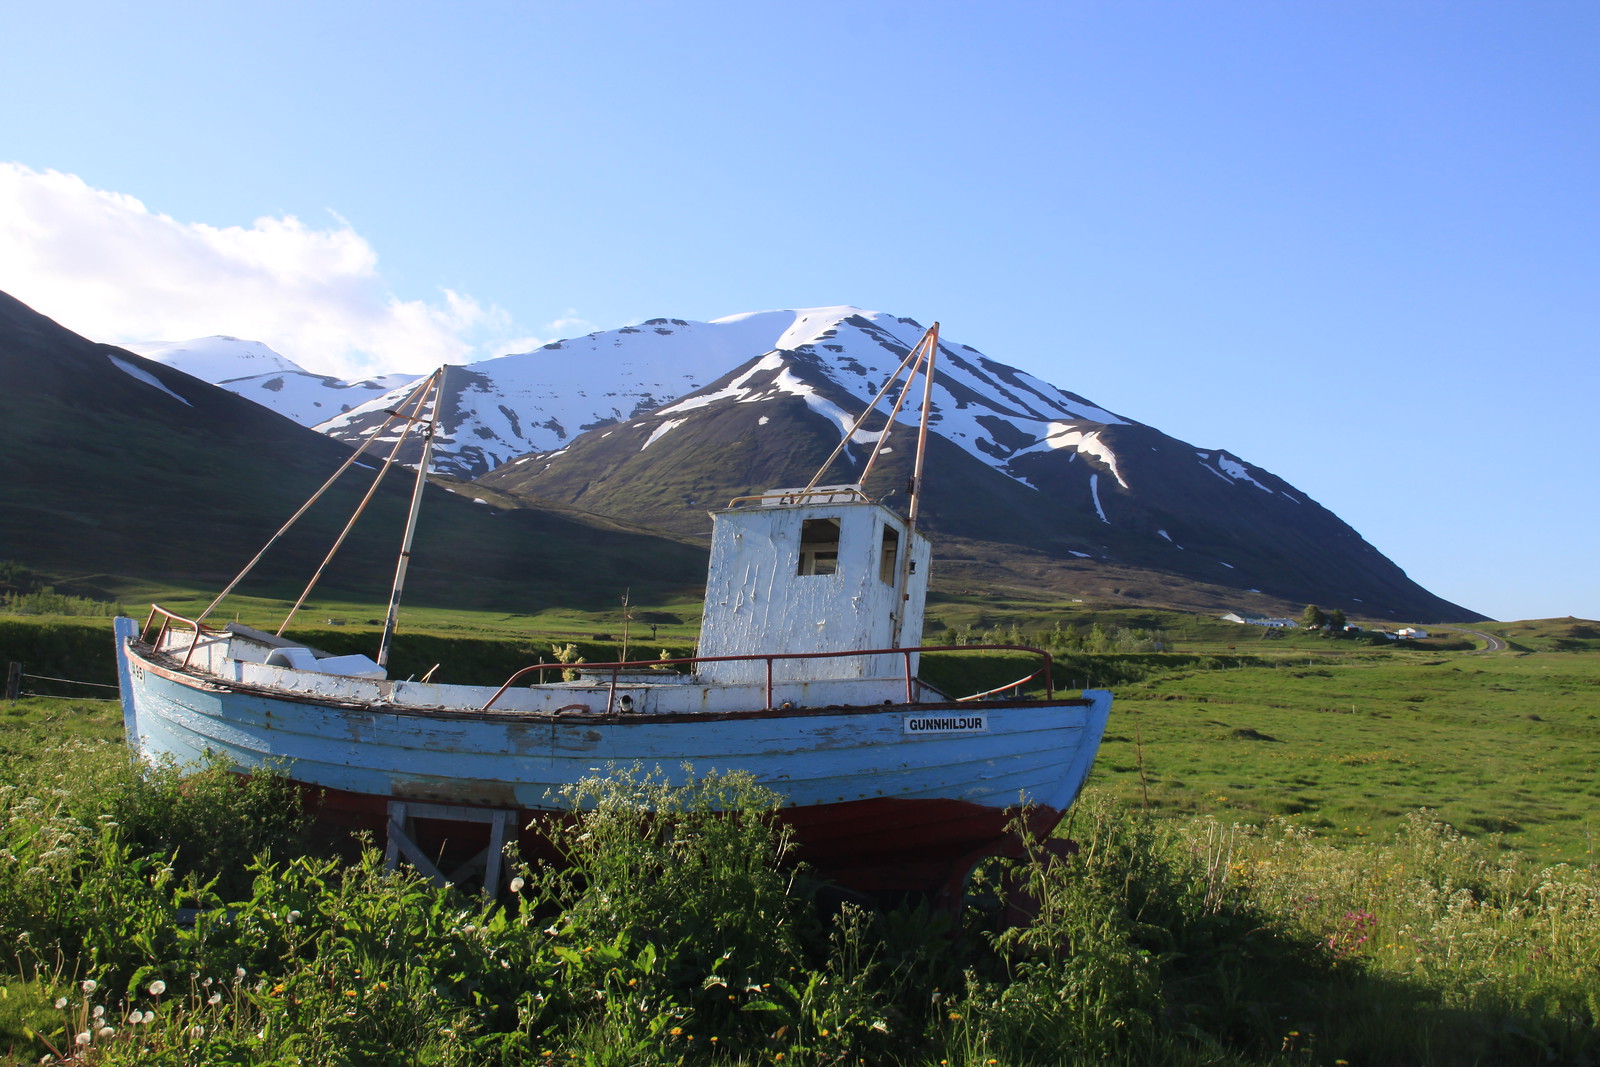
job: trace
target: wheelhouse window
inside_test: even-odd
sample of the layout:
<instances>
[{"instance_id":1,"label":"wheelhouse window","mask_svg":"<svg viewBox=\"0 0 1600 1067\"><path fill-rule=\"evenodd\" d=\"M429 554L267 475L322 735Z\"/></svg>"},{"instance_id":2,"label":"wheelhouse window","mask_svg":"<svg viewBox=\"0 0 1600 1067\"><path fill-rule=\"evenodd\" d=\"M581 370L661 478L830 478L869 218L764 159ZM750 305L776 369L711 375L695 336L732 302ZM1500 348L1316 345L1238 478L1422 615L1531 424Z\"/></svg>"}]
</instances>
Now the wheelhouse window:
<instances>
[{"instance_id":1,"label":"wheelhouse window","mask_svg":"<svg viewBox=\"0 0 1600 1067\"><path fill-rule=\"evenodd\" d=\"M886 524L883 528L880 556L880 579L887 584L894 585L897 580L897 565L899 545L899 532Z\"/></svg>"},{"instance_id":2,"label":"wheelhouse window","mask_svg":"<svg viewBox=\"0 0 1600 1067\"><path fill-rule=\"evenodd\" d=\"M836 518L803 519L802 525L800 551L797 573L801 575L830 575L837 572L840 534L840 521Z\"/></svg>"}]
</instances>

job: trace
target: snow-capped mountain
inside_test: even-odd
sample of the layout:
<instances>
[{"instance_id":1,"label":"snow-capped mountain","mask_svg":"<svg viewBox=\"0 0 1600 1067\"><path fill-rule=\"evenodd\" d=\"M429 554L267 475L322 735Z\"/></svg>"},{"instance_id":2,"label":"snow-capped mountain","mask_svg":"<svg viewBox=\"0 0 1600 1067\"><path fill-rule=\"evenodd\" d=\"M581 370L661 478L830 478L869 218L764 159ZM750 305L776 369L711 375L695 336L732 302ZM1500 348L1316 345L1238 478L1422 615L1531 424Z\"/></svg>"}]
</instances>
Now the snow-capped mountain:
<instances>
[{"instance_id":1,"label":"snow-capped mountain","mask_svg":"<svg viewBox=\"0 0 1600 1067\"><path fill-rule=\"evenodd\" d=\"M923 515L937 542L940 574L974 586L1014 585L1186 606L1283 610L1312 602L1375 618L1465 618L1473 614L1430 595L1334 515L1282 479L1221 448L1189 444L947 338L939 346ZM739 314L707 322L660 318L448 370L434 452L436 470L493 487L683 534L704 535L708 510L736 495L805 482L924 331L912 320L848 306ZM307 422L316 421L314 404L353 400L352 385L306 374L266 347L226 338L161 349L168 361ZM901 504L914 441L912 401L902 414L867 488ZM316 425L325 435L353 444L409 391L406 383L383 393L363 382L368 400ZM852 482L883 425L881 415L856 434L827 480Z\"/></svg>"},{"instance_id":2,"label":"snow-capped mountain","mask_svg":"<svg viewBox=\"0 0 1600 1067\"><path fill-rule=\"evenodd\" d=\"M391 374L353 381L308 372L261 342L217 335L185 341L125 345L130 350L259 403L305 426L312 426L417 379L415 375Z\"/></svg>"},{"instance_id":3,"label":"snow-capped mountain","mask_svg":"<svg viewBox=\"0 0 1600 1067\"><path fill-rule=\"evenodd\" d=\"M1434 598L1339 519L1283 480L1222 449L1190 445L962 345L940 343L923 511L944 558L956 553L993 579L1063 587L1062 566L1130 576L1107 591L1155 599L1165 574L1213 588L1218 602L1258 596L1282 603L1318 602L1377 617L1462 617L1462 609ZM805 483L924 331L912 320L847 307L760 313L679 327L705 336L731 325L750 332L754 346L742 364L667 403L561 439L559 446L519 458L478 479L484 484L686 533L706 533L706 510L740 494ZM901 494L915 442L909 402L867 488L880 495ZM853 482L883 423L881 417L856 434L826 481ZM631 336L612 331L585 338L585 351L622 354L594 367L602 375L627 356ZM494 434L481 422L467 431L485 442ZM457 442L466 435L445 408Z\"/></svg>"},{"instance_id":4,"label":"snow-capped mountain","mask_svg":"<svg viewBox=\"0 0 1600 1067\"><path fill-rule=\"evenodd\" d=\"M691 392L753 356L774 347L793 313L767 312L703 322L658 318L633 326L553 342L531 352L503 356L448 370L439 432L434 447L435 470L470 479L525 453L557 449L586 429L615 423L654 409ZM324 422L316 428L337 439L352 443L363 438L408 391L402 387Z\"/></svg>"}]
</instances>

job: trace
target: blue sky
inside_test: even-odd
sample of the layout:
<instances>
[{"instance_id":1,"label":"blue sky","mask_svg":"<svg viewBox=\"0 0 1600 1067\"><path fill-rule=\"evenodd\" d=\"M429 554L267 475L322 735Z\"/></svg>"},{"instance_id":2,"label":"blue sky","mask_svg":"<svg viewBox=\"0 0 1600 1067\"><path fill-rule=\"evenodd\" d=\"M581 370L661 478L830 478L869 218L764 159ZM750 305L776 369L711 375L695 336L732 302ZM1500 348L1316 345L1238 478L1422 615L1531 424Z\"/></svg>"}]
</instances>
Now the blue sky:
<instances>
[{"instance_id":1,"label":"blue sky","mask_svg":"<svg viewBox=\"0 0 1600 1067\"><path fill-rule=\"evenodd\" d=\"M1226 448L1282 476L1341 516L1431 591L1497 618L1600 616L1600 480L1595 473L1600 370L1600 4L1576 2L937 3L631 3L11 4L0 63L0 288L98 341L156 341L226 333L263 340L313 371L422 370L655 316L710 318L741 311L848 303L943 324L946 336L1203 448Z\"/></svg>"}]
</instances>

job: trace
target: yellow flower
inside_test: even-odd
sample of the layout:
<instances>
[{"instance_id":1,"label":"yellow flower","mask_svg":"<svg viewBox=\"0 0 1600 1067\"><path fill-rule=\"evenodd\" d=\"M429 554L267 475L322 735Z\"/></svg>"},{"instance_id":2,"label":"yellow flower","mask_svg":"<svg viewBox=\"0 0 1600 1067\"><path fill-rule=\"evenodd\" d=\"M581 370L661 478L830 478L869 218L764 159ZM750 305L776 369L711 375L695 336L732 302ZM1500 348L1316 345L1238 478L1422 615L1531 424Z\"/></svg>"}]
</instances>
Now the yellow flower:
<instances>
[{"instance_id":1,"label":"yellow flower","mask_svg":"<svg viewBox=\"0 0 1600 1067\"><path fill-rule=\"evenodd\" d=\"M948 1019L951 1021L959 1021L962 1019L962 1015L958 1012L953 1011L948 1014Z\"/></svg>"},{"instance_id":2,"label":"yellow flower","mask_svg":"<svg viewBox=\"0 0 1600 1067\"><path fill-rule=\"evenodd\" d=\"M681 1036L683 1032L682 1028L674 1026L669 1031L670 1036Z\"/></svg>"}]
</instances>

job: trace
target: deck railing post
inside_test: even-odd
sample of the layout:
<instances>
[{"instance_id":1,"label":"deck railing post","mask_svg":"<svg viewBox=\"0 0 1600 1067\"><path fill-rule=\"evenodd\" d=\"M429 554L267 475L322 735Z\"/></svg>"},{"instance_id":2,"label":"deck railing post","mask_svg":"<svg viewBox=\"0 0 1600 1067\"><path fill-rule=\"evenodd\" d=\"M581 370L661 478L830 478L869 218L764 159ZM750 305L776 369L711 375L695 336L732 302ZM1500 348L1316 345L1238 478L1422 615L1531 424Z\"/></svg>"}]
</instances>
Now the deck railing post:
<instances>
[{"instance_id":1,"label":"deck railing post","mask_svg":"<svg viewBox=\"0 0 1600 1067\"><path fill-rule=\"evenodd\" d=\"M769 655L765 657L765 672L766 680L765 687L766 691L765 696L765 709L770 711L773 707L773 658Z\"/></svg>"},{"instance_id":2,"label":"deck railing post","mask_svg":"<svg viewBox=\"0 0 1600 1067\"><path fill-rule=\"evenodd\" d=\"M22 663L13 661L9 663L4 689L4 700L13 701L19 699L22 674Z\"/></svg>"}]
</instances>

